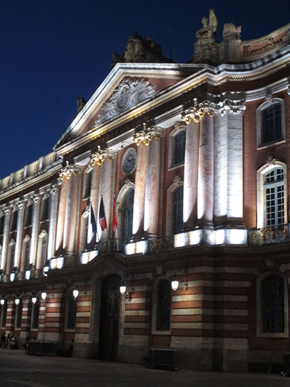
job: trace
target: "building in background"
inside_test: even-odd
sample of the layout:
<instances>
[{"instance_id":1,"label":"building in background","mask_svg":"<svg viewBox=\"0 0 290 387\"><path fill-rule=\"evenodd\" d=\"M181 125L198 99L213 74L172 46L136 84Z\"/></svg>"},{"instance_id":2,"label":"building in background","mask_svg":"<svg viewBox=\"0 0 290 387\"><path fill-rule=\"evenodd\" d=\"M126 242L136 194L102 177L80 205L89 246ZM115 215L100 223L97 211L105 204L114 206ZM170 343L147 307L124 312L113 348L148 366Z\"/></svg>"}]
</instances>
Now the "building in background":
<instances>
[{"instance_id":1,"label":"building in background","mask_svg":"<svg viewBox=\"0 0 290 387\"><path fill-rule=\"evenodd\" d=\"M164 57L158 44L135 33L129 40L123 55L113 54L112 70L87 103L82 98L78 99L78 113L51 153L1 180L0 203L1 332L12 333L23 341L29 335L41 340L50 340L63 349L74 339L74 356L116 361L142 363L152 348L166 349L178 352L180 366L200 370L246 371L260 367L267 369L282 362L283 353L289 351L289 281L290 275L289 236L290 104L290 24L262 38L250 41L240 41L241 28L227 23L223 28L223 41L218 45L215 40L217 21L212 10L208 18L202 18L202 28L197 32L193 58L187 64L177 64Z\"/></svg>"}]
</instances>

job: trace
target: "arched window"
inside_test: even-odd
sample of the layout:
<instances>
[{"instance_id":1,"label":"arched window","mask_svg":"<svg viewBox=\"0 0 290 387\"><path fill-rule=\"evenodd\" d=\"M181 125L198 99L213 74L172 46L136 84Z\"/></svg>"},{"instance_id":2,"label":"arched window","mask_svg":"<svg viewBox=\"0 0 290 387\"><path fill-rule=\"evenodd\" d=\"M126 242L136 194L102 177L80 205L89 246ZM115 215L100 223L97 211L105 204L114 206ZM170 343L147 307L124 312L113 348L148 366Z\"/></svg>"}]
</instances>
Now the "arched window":
<instances>
[{"instance_id":1,"label":"arched window","mask_svg":"<svg viewBox=\"0 0 290 387\"><path fill-rule=\"evenodd\" d=\"M270 275L263 280L262 283L262 333L284 333L285 329L284 314L284 282L283 278L279 275Z\"/></svg>"},{"instance_id":2,"label":"arched window","mask_svg":"<svg viewBox=\"0 0 290 387\"><path fill-rule=\"evenodd\" d=\"M121 238L125 243L130 241L132 235L133 215L134 193L134 189L130 189L126 194L123 200L121 210Z\"/></svg>"},{"instance_id":3,"label":"arched window","mask_svg":"<svg viewBox=\"0 0 290 387\"><path fill-rule=\"evenodd\" d=\"M186 131L185 130L181 130L174 138L174 163L175 165L184 162L185 154L186 133Z\"/></svg>"},{"instance_id":4,"label":"arched window","mask_svg":"<svg viewBox=\"0 0 290 387\"><path fill-rule=\"evenodd\" d=\"M66 324L66 328L69 329L75 329L76 325L76 321L77 303L77 299L75 299L73 295L73 291L72 290L68 292L67 299L67 303Z\"/></svg>"},{"instance_id":5,"label":"arched window","mask_svg":"<svg viewBox=\"0 0 290 387\"><path fill-rule=\"evenodd\" d=\"M183 186L179 186L173 193L172 208L172 225L173 235L182 231L183 223Z\"/></svg>"},{"instance_id":6,"label":"arched window","mask_svg":"<svg viewBox=\"0 0 290 387\"><path fill-rule=\"evenodd\" d=\"M284 225L285 221L284 214L285 210L284 193L284 172L283 168L275 167L268 172L264 176L264 194L265 216L265 226L275 226Z\"/></svg>"},{"instance_id":7,"label":"arched window","mask_svg":"<svg viewBox=\"0 0 290 387\"><path fill-rule=\"evenodd\" d=\"M169 280L163 278L158 284L157 288L156 307L156 331L170 331L171 309L171 284Z\"/></svg>"}]
</instances>

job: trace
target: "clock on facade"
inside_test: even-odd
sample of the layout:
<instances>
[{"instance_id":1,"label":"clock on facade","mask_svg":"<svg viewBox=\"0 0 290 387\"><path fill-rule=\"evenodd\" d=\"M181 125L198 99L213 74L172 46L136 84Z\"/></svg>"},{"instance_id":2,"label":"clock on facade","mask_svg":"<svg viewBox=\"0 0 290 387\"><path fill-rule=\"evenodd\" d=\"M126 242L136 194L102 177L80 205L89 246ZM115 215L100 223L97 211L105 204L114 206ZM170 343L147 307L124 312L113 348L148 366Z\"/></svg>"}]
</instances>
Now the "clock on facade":
<instances>
[{"instance_id":1,"label":"clock on facade","mask_svg":"<svg viewBox=\"0 0 290 387\"><path fill-rule=\"evenodd\" d=\"M134 170L136 166L137 154L135 149L133 148L129 148L125 153L122 159L122 170L125 175L127 175L131 174Z\"/></svg>"}]
</instances>

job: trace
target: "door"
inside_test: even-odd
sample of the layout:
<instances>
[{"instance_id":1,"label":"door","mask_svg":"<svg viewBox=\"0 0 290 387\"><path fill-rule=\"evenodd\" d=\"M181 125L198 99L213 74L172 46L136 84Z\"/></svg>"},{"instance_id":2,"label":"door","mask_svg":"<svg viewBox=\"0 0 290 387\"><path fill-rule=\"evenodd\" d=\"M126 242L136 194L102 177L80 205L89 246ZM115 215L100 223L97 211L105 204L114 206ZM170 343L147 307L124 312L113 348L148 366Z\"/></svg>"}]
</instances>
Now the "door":
<instances>
[{"instance_id":1,"label":"door","mask_svg":"<svg viewBox=\"0 0 290 387\"><path fill-rule=\"evenodd\" d=\"M101 292L100 324L99 339L99 359L109 361L117 361L118 336L119 332L119 320L120 298L120 293L119 286L120 288L121 278L117 275L113 274L103 279L102 283Z\"/></svg>"}]
</instances>

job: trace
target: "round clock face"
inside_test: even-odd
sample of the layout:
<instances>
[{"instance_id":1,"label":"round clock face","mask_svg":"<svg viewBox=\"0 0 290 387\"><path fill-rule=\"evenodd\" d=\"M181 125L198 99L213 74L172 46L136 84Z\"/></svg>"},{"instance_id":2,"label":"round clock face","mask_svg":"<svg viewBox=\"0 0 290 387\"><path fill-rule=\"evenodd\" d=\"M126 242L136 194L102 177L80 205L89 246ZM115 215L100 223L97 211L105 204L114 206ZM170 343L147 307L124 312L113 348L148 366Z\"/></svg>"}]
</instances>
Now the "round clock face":
<instances>
[{"instance_id":1,"label":"round clock face","mask_svg":"<svg viewBox=\"0 0 290 387\"><path fill-rule=\"evenodd\" d=\"M133 148L129 148L125 153L122 160L122 170L125 175L127 175L131 174L134 170L136 166L137 156L136 150Z\"/></svg>"}]
</instances>

